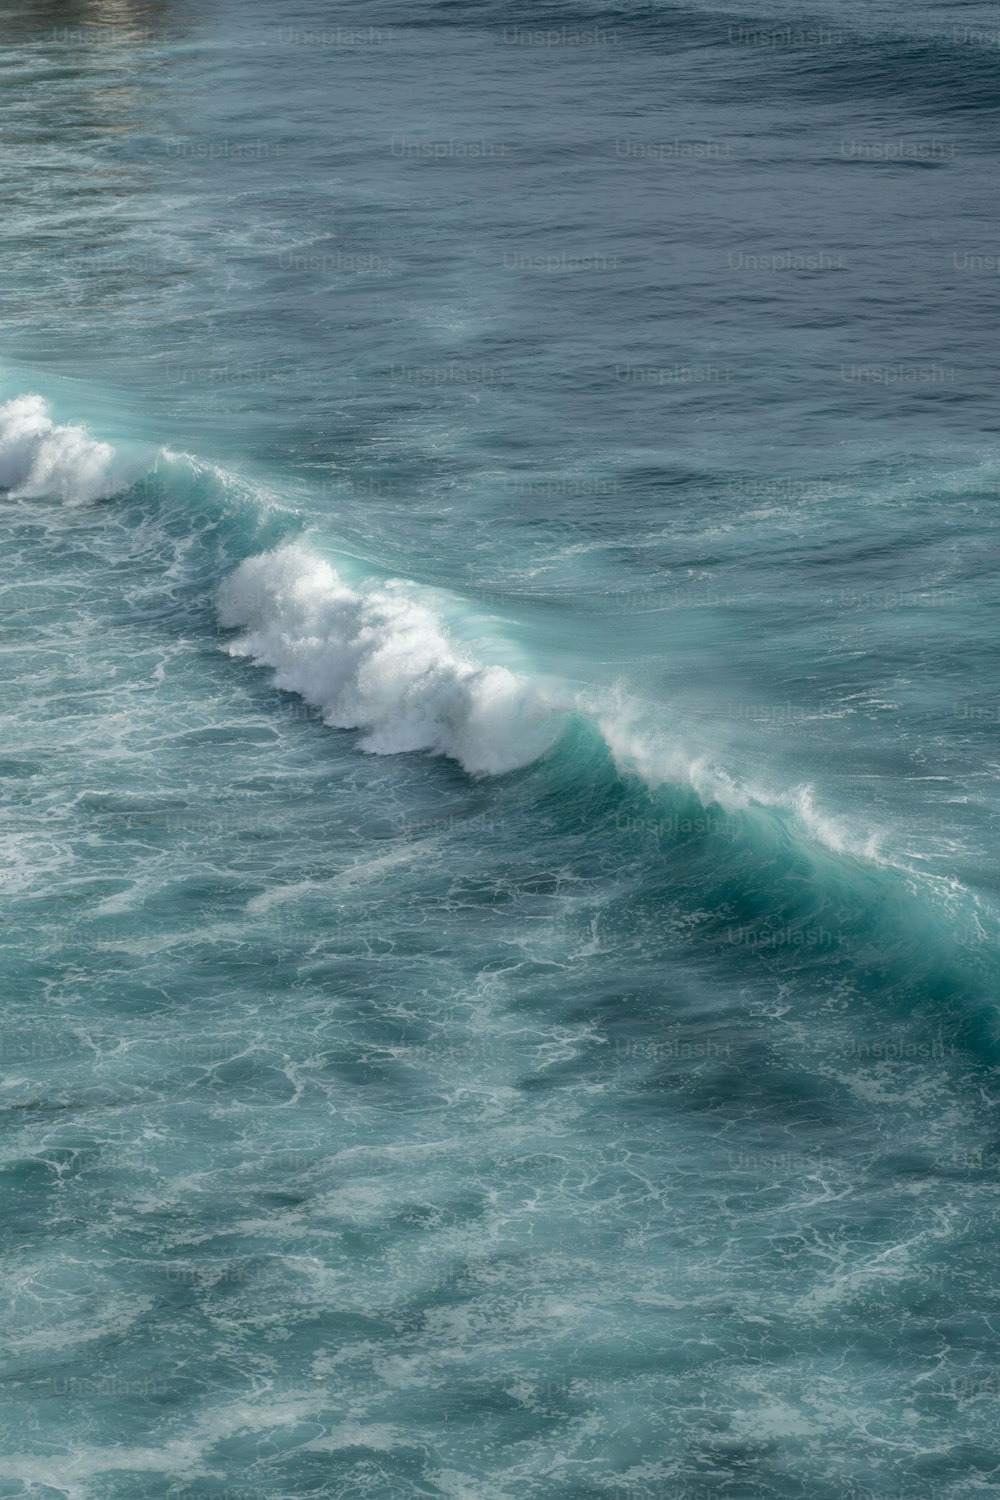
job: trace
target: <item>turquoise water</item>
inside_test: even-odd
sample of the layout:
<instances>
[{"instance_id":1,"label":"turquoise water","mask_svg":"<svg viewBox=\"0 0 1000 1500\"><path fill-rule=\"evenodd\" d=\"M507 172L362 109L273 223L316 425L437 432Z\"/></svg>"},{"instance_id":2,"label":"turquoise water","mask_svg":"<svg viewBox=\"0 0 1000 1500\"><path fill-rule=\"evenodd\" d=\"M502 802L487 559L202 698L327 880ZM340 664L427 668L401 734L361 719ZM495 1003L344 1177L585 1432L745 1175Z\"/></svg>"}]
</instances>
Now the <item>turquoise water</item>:
<instances>
[{"instance_id":1,"label":"turquoise water","mask_svg":"<svg viewBox=\"0 0 1000 1500\"><path fill-rule=\"evenodd\" d=\"M18 1500L380 1500L441 1495L449 1500L965 1500L994 1492L1000 1467L996 1315L998 979L996 274L997 24L986 6L855 6L819 11L589 3L496 11L465 1L341 9L310 0L79 3L0 5L8 78L2 106L4 337L0 375L0 517L3 527L2 824L2 1496Z\"/></svg>"}]
</instances>

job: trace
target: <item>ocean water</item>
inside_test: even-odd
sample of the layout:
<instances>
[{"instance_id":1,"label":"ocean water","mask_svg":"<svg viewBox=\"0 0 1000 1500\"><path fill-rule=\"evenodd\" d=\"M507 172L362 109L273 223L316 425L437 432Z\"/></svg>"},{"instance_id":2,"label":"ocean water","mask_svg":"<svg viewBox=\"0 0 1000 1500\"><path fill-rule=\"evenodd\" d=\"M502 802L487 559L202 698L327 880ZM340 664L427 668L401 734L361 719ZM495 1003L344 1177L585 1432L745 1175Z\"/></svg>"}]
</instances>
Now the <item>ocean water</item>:
<instances>
[{"instance_id":1,"label":"ocean water","mask_svg":"<svg viewBox=\"0 0 1000 1500\"><path fill-rule=\"evenodd\" d=\"M1000 1483L997 1258L1000 951L997 356L1000 21L985 4L601 4L263 0L3 0L0 564L4 587L0 768L2 1400L0 1494L6 1500L979 1500Z\"/></svg>"}]
</instances>

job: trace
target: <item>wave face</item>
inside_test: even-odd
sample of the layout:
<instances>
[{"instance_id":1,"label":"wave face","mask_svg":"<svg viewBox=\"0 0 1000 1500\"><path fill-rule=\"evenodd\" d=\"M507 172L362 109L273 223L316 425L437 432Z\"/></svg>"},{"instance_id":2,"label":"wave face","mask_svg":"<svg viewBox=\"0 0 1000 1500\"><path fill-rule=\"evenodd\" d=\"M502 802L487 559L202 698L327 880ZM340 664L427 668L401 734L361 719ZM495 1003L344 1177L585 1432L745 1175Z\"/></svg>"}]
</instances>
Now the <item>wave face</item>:
<instances>
[{"instance_id":1,"label":"wave face","mask_svg":"<svg viewBox=\"0 0 1000 1500\"><path fill-rule=\"evenodd\" d=\"M478 665L458 650L431 609L409 595L401 582L355 590L344 583L331 565L293 544L277 552L245 561L220 590L219 617L223 626L243 628L228 650L275 669L274 684L317 706L330 726L363 729L362 749L382 754L422 750L454 757L468 772L498 774L526 765L549 747L556 736L552 714L536 688L503 667Z\"/></svg>"},{"instance_id":2,"label":"wave face","mask_svg":"<svg viewBox=\"0 0 1000 1500\"><path fill-rule=\"evenodd\" d=\"M871 0L796 19L773 0L746 8L517 0L500 16L467 0L349 3L159 0L153 5L4 7L4 361L0 371L0 578L5 606L0 706L0 1251L7 1274L0 1320L4 1500L418 1500L970 1500L995 1488L1000 853L995 292L996 22Z\"/></svg>"}]
</instances>

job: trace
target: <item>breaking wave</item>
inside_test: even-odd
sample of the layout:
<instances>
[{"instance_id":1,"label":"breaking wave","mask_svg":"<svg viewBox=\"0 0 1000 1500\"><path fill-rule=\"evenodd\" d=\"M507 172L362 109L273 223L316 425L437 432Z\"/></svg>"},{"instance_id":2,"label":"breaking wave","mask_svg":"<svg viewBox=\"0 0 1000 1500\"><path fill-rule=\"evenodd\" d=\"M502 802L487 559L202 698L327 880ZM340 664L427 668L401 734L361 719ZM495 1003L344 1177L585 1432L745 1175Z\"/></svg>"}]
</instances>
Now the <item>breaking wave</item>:
<instances>
[{"instance_id":1,"label":"breaking wave","mask_svg":"<svg viewBox=\"0 0 1000 1500\"><path fill-rule=\"evenodd\" d=\"M82 426L54 424L44 398L35 394L24 394L0 404L0 488L10 491L16 499L50 497L77 504L112 496L136 480L146 466L142 460L125 460L111 444L91 438Z\"/></svg>"},{"instance_id":2,"label":"breaking wave","mask_svg":"<svg viewBox=\"0 0 1000 1500\"><path fill-rule=\"evenodd\" d=\"M328 725L363 730L362 748L380 754L420 750L454 757L468 772L498 774L529 764L553 744L559 733L559 715L537 685L504 667L479 664L450 639L439 617L399 580L357 588L347 585L331 565L296 543L243 562L219 592L219 618L224 627L242 627L243 634L229 644L228 651L274 669L275 686L296 693L321 710Z\"/></svg>"}]
</instances>

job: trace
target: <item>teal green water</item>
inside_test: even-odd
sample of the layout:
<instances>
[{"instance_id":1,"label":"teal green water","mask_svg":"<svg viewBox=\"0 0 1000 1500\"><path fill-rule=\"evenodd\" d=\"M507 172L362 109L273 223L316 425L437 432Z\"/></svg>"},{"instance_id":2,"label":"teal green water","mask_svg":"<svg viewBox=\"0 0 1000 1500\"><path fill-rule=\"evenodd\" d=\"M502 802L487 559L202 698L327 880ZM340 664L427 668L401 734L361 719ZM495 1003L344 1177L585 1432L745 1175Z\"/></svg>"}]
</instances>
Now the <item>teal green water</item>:
<instances>
[{"instance_id":1,"label":"teal green water","mask_svg":"<svg viewBox=\"0 0 1000 1500\"><path fill-rule=\"evenodd\" d=\"M799 15L627 4L487 12L466 2L347 12L318 3L38 4L0 6L9 73L3 111L5 339L0 378L0 511L4 616L0 765L2 1403L0 1495L15 1500L523 1500L966 1500L993 1492L998 1472L996 1285L998 989L995 306L996 29L984 7L856 7Z\"/></svg>"}]
</instances>

